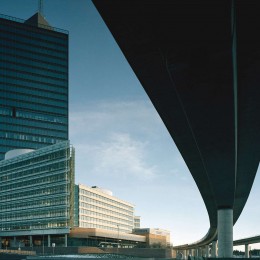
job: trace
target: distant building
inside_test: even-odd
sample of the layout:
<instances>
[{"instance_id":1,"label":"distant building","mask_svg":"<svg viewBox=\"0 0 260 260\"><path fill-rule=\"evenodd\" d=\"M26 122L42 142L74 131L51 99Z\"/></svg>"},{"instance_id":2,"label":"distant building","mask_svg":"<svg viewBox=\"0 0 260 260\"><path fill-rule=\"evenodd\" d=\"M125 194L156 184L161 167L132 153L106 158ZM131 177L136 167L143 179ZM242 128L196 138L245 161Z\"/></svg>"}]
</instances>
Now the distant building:
<instances>
[{"instance_id":1,"label":"distant building","mask_svg":"<svg viewBox=\"0 0 260 260\"><path fill-rule=\"evenodd\" d=\"M49 247L53 241L58 245L67 246L67 236L73 223L73 209L74 205L73 201L74 187L74 150L67 141L33 151L26 150L23 155L19 149L17 157L14 150L8 158L8 159L0 161L0 210L1 228L0 233L2 244L10 246L20 245L23 246L42 245L43 235L45 236L44 244Z\"/></svg>"},{"instance_id":2,"label":"distant building","mask_svg":"<svg viewBox=\"0 0 260 260\"><path fill-rule=\"evenodd\" d=\"M138 216L134 216L134 229L140 228L140 218L142 217Z\"/></svg>"},{"instance_id":3,"label":"distant building","mask_svg":"<svg viewBox=\"0 0 260 260\"><path fill-rule=\"evenodd\" d=\"M78 223L74 223L79 227L86 228L96 228L119 232L131 233L134 225L134 207L132 204L117 198L113 196L111 191L99 188L95 186L90 187L80 184L75 186L75 220L78 218ZM77 204L78 208L76 208Z\"/></svg>"},{"instance_id":4,"label":"distant building","mask_svg":"<svg viewBox=\"0 0 260 260\"><path fill-rule=\"evenodd\" d=\"M152 247L165 247L170 246L170 231L162 229L156 228L142 228L138 229L134 229L133 231L133 234L145 236L146 238L146 242L147 246Z\"/></svg>"},{"instance_id":5,"label":"distant building","mask_svg":"<svg viewBox=\"0 0 260 260\"><path fill-rule=\"evenodd\" d=\"M64 30L58 29L50 26L40 13L37 13L27 20L23 20L16 18L3 15L0 15L0 109L0 160L3 160L6 152L15 149L37 149L63 141L68 139L68 32Z\"/></svg>"}]
</instances>

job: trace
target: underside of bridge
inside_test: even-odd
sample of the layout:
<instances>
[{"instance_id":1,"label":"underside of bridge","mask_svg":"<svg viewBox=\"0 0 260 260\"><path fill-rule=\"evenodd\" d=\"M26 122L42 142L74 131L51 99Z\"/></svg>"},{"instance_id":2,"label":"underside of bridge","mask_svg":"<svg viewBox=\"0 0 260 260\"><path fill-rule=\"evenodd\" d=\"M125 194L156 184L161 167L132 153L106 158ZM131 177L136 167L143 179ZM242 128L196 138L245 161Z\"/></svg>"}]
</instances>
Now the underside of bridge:
<instances>
[{"instance_id":1,"label":"underside of bridge","mask_svg":"<svg viewBox=\"0 0 260 260\"><path fill-rule=\"evenodd\" d=\"M188 167L198 187L207 209L211 226L205 237L193 244L180 246L177 248L189 248L206 245L217 238L218 219L227 217L226 212L231 211L234 225L240 215L249 195L258 167L260 155L260 117L260 43L258 35L260 28L260 19L256 1L183 0L93 0L94 4L108 27L162 119Z\"/></svg>"}]
</instances>

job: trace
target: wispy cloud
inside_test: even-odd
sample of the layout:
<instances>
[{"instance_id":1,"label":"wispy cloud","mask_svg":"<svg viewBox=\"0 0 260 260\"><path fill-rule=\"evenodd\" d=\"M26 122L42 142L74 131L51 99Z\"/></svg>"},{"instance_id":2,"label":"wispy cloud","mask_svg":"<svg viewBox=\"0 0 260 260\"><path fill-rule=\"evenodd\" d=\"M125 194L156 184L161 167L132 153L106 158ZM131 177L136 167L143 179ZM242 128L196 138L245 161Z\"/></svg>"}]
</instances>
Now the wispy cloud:
<instances>
[{"instance_id":1,"label":"wispy cloud","mask_svg":"<svg viewBox=\"0 0 260 260\"><path fill-rule=\"evenodd\" d=\"M146 133L144 134L153 133L150 129L156 130L156 128L164 127L160 118L153 107L148 101L144 102L140 101L132 101L130 102L107 102L91 103L79 106L70 112L70 137L73 139L80 135L82 139L88 136L86 134L90 135L99 133L106 134L111 131L134 132L139 134Z\"/></svg>"},{"instance_id":2,"label":"wispy cloud","mask_svg":"<svg viewBox=\"0 0 260 260\"><path fill-rule=\"evenodd\" d=\"M73 144L76 148L76 165L80 166L92 174L106 176L106 175L123 178L127 178L132 177L143 180L150 180L156 178L157 174L155 163L149 161L149 138L147 138L151 133L151 129L155 129L160 121L158 115L154 115L153 108L146 103L142 102L114 102L112 103L100 103L95 105L95 107L83 107L71 112L70 119L70 137Z\"/></svg>"},{"instance_id":3,"label":"wispy cloud","mask_svg":"<svg viewBox=\"0 0 260 260\"><path fill-rule=\"evenodd\" d=\"M138 179L153 179L156 175L156 167L147 165L145 161L145 143L132 139L129 134L121 133L113 133L111 137L106 142L102 142L99 147L95 147L95 159L96 163L94 169L93 169L96 174L105 174L123 177L134 177Z\"/></svg>"}]
</instances>

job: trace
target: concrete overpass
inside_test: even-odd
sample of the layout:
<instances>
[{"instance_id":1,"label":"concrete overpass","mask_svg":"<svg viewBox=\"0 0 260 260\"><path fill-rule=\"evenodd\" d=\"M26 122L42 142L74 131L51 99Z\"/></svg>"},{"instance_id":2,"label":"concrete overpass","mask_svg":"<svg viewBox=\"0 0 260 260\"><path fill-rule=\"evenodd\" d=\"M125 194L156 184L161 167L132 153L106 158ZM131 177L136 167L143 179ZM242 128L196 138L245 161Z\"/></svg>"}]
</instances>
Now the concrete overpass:
<instances>
[{"instance_id":1,"label":"concrete overpass","mask_svg":"<svg viewBox=\"0 0 260 260\"><path fill-rule=\"evenodd\" d=\"M231 257L233 252L233 227L240 215L248 198L255 176L258 167L260 155L259 144L260 123L259 119L260 109L260 42L257 34L260 28L260 19L256 1L186 0L92 0L104 20L132 68L158 112L188 167L197 185L205 204L209 217L210 226L207 234L200 240L188 245L181 245L175 248L182 249L190 249L207 245L218 238L219 257Z\"/></svg>"},{"instance_id":2,"label":"concrete overpass","mask_svg":"<svg viewBox=\"0 0 260 260\"><path fill-rule=\"evenodd\" d=\"M260 235L256 235L256 236L249 237L235 240L233 241L233 245L235 246L239 246L244 245L245 247L245 257L248 258L249 258L249 245L251 244L260 243Z\"/></svg>"}]
</instances>

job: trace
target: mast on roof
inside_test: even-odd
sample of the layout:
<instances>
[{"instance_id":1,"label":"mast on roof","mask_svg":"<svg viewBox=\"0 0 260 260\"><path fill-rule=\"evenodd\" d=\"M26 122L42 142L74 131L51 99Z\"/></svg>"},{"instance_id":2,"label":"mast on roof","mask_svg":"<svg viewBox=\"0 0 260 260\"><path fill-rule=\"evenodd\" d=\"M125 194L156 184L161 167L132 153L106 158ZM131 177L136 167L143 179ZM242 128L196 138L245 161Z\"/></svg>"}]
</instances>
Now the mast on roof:
<instances>
[{"instance_id":1,"label":"mast on roof","mask_svg":"<svg viewBox=\"0 0 260 260\"><path fill-rule=\"evenodd\" d=\"M43 17L43 0L38 0L38 11Z\"/></svg>"}]
</instances>

